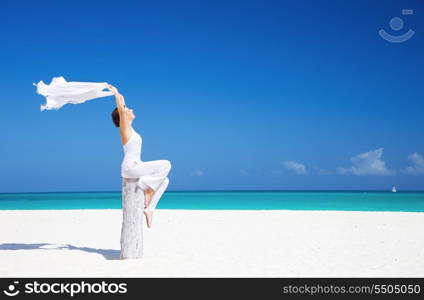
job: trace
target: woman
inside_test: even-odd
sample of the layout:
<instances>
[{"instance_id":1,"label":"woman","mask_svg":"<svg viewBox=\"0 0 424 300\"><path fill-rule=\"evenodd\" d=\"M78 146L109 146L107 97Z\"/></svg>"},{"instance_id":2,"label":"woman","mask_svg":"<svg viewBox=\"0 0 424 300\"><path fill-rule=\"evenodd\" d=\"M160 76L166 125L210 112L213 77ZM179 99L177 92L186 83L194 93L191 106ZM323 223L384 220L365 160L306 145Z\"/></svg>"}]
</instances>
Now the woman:
<instances>
[{"instance_id":1,"label":"woman","mask_svg":"<svg viewBox=\"0 0 424 300\"><path fill-rule=\"evenodd\" d=\"M137 185L144 191L145 199L145 207L144 211L148 228L151 227L153 212L159 200L169 184L169 180L167 176L171 168L171 163L167 160L158 160L145 162L141 161L141 152L142 138L132 127L132 123L135 117L133 110L126 107L124 98L113 85L108 84L108 89L115 95L117 107L112 111L112 119L115 126L120 128L120 135L124 150L124 158L121 167L121 176L125 178L139 178Z\"/></svg>"}]
</instances>

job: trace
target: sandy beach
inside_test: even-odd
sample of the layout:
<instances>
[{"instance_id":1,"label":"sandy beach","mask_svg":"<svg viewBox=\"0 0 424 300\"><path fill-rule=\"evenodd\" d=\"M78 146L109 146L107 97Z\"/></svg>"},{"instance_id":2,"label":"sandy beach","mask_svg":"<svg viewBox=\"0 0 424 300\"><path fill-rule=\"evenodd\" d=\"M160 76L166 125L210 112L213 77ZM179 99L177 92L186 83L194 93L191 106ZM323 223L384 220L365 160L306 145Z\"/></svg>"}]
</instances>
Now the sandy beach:
<instances>
[{"instance_id":1,"label":"sandy beach","mask_svg":"<svg viewBox=\"0 0 424 300\"><path fill-rule=\"evenodd\" d=\"M152 229L148 229L144 222L144 258L139 260L119 260L122 210L54 210L0 211L0 277L250 277L424 277L424 240L422 236L424 213L388 212L309 211L277 210L168 210L160 209L155 212Z\"/></svg>"}]
</instances>

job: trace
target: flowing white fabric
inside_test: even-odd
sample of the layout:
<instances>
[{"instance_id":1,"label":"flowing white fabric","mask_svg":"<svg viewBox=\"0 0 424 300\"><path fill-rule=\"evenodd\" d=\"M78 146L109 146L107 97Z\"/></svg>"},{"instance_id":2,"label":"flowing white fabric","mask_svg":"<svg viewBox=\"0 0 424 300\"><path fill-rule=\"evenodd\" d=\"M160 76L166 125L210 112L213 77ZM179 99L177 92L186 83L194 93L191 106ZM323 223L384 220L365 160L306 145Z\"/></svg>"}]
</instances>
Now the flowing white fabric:
<instances>
[{"instance_id":1,"label":"flowing white fabric","mask_svg":"<svg viewBox=\"0 0 424 300\"><path fill-rule=\"evenodd\" d=\"M46 104L40 106L40 111L47 110L58 109L68 103L75 104L79 104L92 99L114 95L109 91L104 91L102 90L108 87L106 82L101 83L87 82L68 82L61 76L59 77L54 77L49 85L48 85L41 81L37 84L33 83L37 88L37 93L46 97Z\"/></svg>"}]
</instances>

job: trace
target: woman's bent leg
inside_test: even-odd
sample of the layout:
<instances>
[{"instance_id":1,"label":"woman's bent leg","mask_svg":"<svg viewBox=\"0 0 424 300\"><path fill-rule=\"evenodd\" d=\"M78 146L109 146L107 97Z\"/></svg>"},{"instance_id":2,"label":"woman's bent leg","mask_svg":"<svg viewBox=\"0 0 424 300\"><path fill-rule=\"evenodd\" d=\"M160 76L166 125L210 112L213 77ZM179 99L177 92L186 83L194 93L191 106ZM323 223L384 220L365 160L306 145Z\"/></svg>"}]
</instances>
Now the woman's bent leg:
<instances>
[{"instance_id":1,"label":"woman's bent leg","mask_svg":"<svg viewBox=\"0 0 424 300\"><path fill-rule=\"evenodd\" d=\"M139 162L135 162L132 164L130 164L124 168L123 177L134 178L139 178L138 185L141 189L145 190L151 187L155 192L168 174L171 168L171 163L167 160L154 160L156 161Z\"/></svg>"},{"instance_id":2,"label":"woman's bent leg","mask_svg":"<svg viewBox=\"0 0 424 300\"><path fill-rule=\"evenodd\" d=\"M158 203L161 197L165 191L169 183L169 181L168 177L165 177L165 178L161 184L159 186L157 190L154 194L152 198L149 207L146 209L151 210L155 210Z\"/></svg>"},{"instance_id":3,"label":"woman's bent leg","mask_svg":"<svg viewBox=\"0 0 424 300\"><path fill-rule=\"evenodd\" d=\"M166 177L169 173L171 168L171 163L167 160L159 160L155 161L143 162L141 167L142 173L140 177L138 182L140 187L142 188L147 186L153 189L156 193Z\"/></svg>"}]
</instances>

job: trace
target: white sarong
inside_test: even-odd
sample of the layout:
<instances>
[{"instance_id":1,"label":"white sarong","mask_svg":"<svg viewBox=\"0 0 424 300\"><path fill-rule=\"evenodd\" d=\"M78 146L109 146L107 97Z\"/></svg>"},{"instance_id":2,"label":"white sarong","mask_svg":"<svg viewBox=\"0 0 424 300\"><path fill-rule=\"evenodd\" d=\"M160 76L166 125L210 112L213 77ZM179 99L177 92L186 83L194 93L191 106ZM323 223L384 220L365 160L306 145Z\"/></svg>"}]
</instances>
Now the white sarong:
<instances>
[{"instance_id":1,"label":"white sarong","mask_svg":"<svg viewBox=\"0 0 424 300\"><path fill-rule=\"evenodd\" d=\"M46 97L46 104L40 106L40 111L47 110L58 109L68 103L75 104L79 104L92 99L114 95L109 91L102 91L108 87L106 82L101 83L87 82L68 82L62 77L54 77L49 85L41 81L37 84L33 83L37 88L37 93Z\"/></svg>"}]
</instances>

